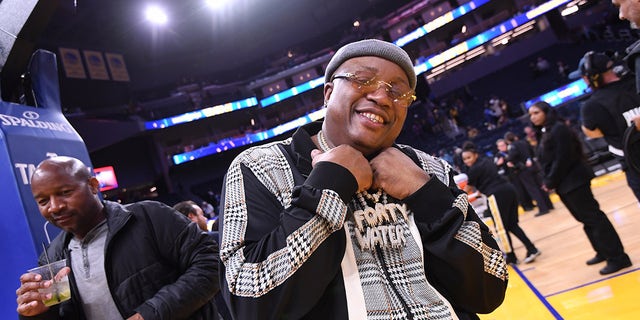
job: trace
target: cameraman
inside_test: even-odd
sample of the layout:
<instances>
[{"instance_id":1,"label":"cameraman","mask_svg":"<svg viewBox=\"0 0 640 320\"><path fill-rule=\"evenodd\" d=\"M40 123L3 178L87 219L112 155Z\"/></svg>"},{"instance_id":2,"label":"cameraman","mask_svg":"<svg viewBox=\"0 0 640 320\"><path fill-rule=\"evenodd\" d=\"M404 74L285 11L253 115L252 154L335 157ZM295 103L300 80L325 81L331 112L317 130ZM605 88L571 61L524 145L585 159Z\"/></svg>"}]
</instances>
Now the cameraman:
<instances>
[{"instance_id":1,"label":"cameraman","mask_svg":"<svg viewBox=\"0 0 640 320\"><path fill-rule=\"evenodd\" d=\"M629 170L625 160L623 140L625 130L630 126L631 114L640 110L640 96L635 91L635 82L632 77L625 75L619 76L614 70L614 61L610 56L604 53L589 51L580 60L578 69L568 76L573 79L582 78L593 91L592 95L581 104L582 131L588 138L604 138L609 145L609 150L620 162L626 175L627 183L640 202L640 173Z\"/></svg>"},{"instance_id":2,"label":"cameraman","mask_svg":"<svg viewBox=\"0 0 640 320\"><path fill-rule=\"evenodd\" d=\"M631 121L635 124L635 130L629 129L625 132L624 147L627 153L627 160L630 168L640 175L640 114L636 113L632 117ZM619 8L619 18L630 22L632 28L638 28L640 25L640 2L633 0L612 0L612 4ZM628 64L630 69L636 73L636 92L640 94L640 65L635 62L640 59L640 41L637 41L626 49L628 55L624 58Z\"/></svg>"}]
</instances>

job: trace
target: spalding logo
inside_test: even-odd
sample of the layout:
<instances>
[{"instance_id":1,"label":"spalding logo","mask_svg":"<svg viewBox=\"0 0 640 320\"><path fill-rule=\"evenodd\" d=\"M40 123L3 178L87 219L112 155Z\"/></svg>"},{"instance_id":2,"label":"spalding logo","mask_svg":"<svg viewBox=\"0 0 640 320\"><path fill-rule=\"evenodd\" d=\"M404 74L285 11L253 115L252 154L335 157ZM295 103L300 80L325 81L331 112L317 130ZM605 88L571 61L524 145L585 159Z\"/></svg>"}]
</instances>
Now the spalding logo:
<instances>
[{"instance_id":1,"label":"spalding logo","mask_svg":"<svg viewBox=\"0 0 640 320\"><path fill-rule=\"evenodd\" d=\"M22 114L24 118L32 120L35 120L39 118L39 114L37 112L33 111L26 111Z\"/></svg>"}]
</instances>

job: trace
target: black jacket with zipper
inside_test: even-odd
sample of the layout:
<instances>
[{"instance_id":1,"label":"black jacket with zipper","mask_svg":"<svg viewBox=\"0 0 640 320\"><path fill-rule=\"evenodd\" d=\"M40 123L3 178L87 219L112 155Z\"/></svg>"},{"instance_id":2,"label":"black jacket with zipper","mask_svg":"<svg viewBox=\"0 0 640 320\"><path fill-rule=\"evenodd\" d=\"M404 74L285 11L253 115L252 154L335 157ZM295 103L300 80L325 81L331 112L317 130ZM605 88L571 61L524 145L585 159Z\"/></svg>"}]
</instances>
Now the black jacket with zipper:
<instances>
[{"instance_id":1,"label":"black jacket with zipper","mask_svg":"<svg viewBox=\"0 0 640 320\"><path fill-rule=\"evenodd\" d=\"M105 294L111 294L116 305L124 319L140 312L145 320L158 319L218 319L213 297L219 290L217 270L218 266L218 247L211 235L201 232L199 228L185 217L162 203L151 201L144 201L127 205L104 201L105 211L109 231L105 245L105 271L109 288L105 288ZM72 272L70 279L72 299L52 307L46 313L33 317L21 317L21 319L85 319L77 287ZM74 235L62 231L46 249L51 261L67 258L67 265L71 266L68 244ZM45 257L41 255L39 265L46 264Z\"/></svg>"}]
</instances>

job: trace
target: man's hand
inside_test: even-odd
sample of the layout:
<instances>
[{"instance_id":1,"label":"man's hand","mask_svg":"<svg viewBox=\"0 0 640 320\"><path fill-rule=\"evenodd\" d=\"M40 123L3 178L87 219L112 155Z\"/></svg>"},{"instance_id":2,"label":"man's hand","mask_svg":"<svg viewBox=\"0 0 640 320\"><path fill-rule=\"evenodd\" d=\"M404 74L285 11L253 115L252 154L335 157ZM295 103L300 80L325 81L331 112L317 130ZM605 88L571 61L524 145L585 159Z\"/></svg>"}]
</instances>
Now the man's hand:
<instances>
[{"instance_id":1,"label":"man's hand","mask_svg":"<svg viewBox=\"0 0 640 320\"><path fill-rule=\"evenodd\" d=\"M381 188L391 196L397 199L403 199L414 193L429 181L429 175L417 165L406 155L401 151L396 148L391 147L384 150L373 159L370 162L373 173L373 180L372 189L376 189Z\"/></svg>"},{"instance_id":2,"label":"man's hand","mask_svg":"<svg viewBox=\"0 0 640 320\"><path fill-rule=\"evenodd\" d=\"M594 130L589 129L584 126L581 126L581 128L583 132L587 137L591 139L600 138L604 137L604 135L600 129L599 128L595 128Z\"/></svg>"},{"instance_id":3,"label":"man's hand","mask_svg":"<svg viewBox=\"0 0 640 320\"><path fill-rule=\"evenodd\" d=\"M26 273L20 276L21 286L16 290L17 300L17 313L23 316L33 316L41 314L47 311L48 307L44 305L43 300L51 298L51 294L43 294L38 292L38 288L46 288L52 285L51 281L42 281L42 276L36 273Z\"/></svg>"},{"instance_id":4,"label":"man's hand","mask_svg":"<svg viewBox=\"0 0 640 320\"><path fill-rule=\"evenodd\" d=\"M128 320L144 320L144 318L138 313L135 314L127 319Z\"/></svg>"},{"instance_id":5,"label":"man's hand","mask_svg":"<svg viewBox=\"0 0 640 320\"><path fill-rule=\"evenodd\" d=\"M632 120L634 123L637 131L640 131L640 116L638 116L632 119Z\"/></svg>"},{"instance_id":6,"label":"man's hand","mask_svg":"<svg viewBox=\"0 0 640 320\"><path fill-rule=\"evenodd\" d=\"M324 161L333 162L345 168L351 172L356 179L358 184L358 191L364 191L370 188L372 181L372 169L369 164L369 163L362 153L349 145L341 145L325 152L315 149L311 151L312 163L313 167L319 162Z\"/></svg>"}]
</instances>

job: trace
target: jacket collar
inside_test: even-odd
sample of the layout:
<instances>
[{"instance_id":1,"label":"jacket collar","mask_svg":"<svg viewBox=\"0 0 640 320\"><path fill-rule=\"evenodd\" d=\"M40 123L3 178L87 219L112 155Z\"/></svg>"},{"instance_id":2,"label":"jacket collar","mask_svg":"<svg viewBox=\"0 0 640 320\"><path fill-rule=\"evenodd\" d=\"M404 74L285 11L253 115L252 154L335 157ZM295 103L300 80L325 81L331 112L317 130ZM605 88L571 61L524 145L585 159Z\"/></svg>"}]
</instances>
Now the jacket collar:
<instances>
[{"instance_id":1,"label":"jacket collar","mask_svg":"<svg viewBox=\"0 0 640 320\"><path fill-rule=\"evenodd\" d=\"M109 242L113 236L121 229L132 216L132 213L123 205L115 202L109 201L103 201L106 219L109 230L107 241Z\"/></svg>"},{"instance_id":2,"label":"jacket collar","mask_svg":"<svg viewBox=\"0 0 640 320\"><path fill-rule=\"evenodd\" d=\"M297 129L292 136L291 151L291 155L296 167L305 177L312 171L312 166L311 151L317 148L310 136L316 135L322 129L322 121L316 121L305 125Z\"/></svg>"}]
</instances>

